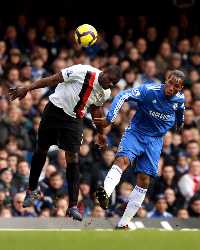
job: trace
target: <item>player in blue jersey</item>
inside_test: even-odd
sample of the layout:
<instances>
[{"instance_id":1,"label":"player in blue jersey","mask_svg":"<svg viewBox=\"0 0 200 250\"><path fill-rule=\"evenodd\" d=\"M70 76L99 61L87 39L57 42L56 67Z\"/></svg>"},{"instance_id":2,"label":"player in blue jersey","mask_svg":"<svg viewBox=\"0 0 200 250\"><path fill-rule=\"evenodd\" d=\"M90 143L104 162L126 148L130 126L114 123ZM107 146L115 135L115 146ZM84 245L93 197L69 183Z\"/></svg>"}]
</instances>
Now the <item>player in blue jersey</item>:
<instances>
[{"instance_id":1,"label":"player in blue jersey","mask_svg":"<svg viewBox=\"0 0 200 250\"><path fill-rule=\"evenodd\" d=\"M119 181L124 170L135 161L136 166L135 171L137 174L136 185L130 195L126 209L121 219L118 224L117 228L127 228L129 223L140 207L144 199L150 182L150 178L157 176L158 165L163 143L163 137L169 129L176 125L177 129L182 126L184 119L184 96L182 90L185 76L183 72L178 70L174 70L168 76L164 84L153 83L149 84L147 83L143 84L137 88L133 88L120 92L113 100L111 107L106 117L104 118L105 126L111 123L116 119L118 112L125 101L132 100L138 102L138 109L129 126L124 133L120 142L114 163L107 175L104 182L104 187L99 187L96 193L96 197L102 208L106 209L108 206L108 202L109 198ZM96 122L102 122L102 118L97 118Z\"/></svg>"}]
</instances>

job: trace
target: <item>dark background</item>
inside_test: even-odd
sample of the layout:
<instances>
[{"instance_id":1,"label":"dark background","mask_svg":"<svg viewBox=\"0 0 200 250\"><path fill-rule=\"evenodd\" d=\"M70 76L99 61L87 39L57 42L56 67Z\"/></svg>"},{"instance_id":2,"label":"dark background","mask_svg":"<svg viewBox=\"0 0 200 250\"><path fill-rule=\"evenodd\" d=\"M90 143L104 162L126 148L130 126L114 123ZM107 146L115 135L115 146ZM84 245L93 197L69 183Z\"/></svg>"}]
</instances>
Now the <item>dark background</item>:
<instances>
[{"instance_id":1,"label":"dark background","mask_svg":"<svg viewBox=\"0 0 200 250\"><path fill-rule=\"evenodd\" d=\"M15 22L15 17L21 14L26 15L33 21L40 16L48 17L51 21L62 15L68 17L76 23L87 22L95 24L102 24L103 27L111 27L114 21L113 16L122 15L129 15L134 21L134 17L141 15L146 15L150 17L153 23L155 22L158 24L163 25L170 22L174 23L177 21L177 17L182 13L190 16L192 20L199 22L198 18L200 7L200 1L194 0L162 0L158 1L154 0L108 0L94 1L60 0L48 0L50 1L42 0L20 0L8 1L4 0L0 8L0 20L3 20L9 23ZM177 7L175 2L183 4L184 3L189 3L194 2L193 7L181 8Z\"/></svg>"}]
</instances>

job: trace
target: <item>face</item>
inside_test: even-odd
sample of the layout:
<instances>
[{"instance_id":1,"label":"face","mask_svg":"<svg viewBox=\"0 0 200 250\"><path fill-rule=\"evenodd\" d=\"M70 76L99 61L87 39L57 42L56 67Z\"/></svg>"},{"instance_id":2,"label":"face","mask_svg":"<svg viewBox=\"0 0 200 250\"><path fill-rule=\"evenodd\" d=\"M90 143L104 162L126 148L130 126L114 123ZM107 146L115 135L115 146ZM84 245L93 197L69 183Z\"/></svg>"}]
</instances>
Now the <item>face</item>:
<instances>
[{"instance_id":1,"label":"face","mask_svg":"<svg viewBox=\"0 0 200 250\"><path fill-rule=\"evenodd\" d=\"M66 211L68 207L68 200L66 199L59 199L57 202L57 203L56 207L60 209L61 209L66 212Z\"/></svg>"},{"instance_id":2,"label":"face","mask_svg":"<svg viewBox=\"0 0 200 250\"><path fill-rule=\"evenodd\" d=\"M192 91L195 96L199 96L200 94L200 82L193 84Z\"/></svg>"},{"instance_id":3,"label":"face","mask_svg":"<svg viewBox=\"0 0 200 250\"><path fill-rule=\"evenodd\" d=\"M174 190L170 189L166 189L165 192L165 197L168 203L171 203L175 201L175 199L176 199Z\"/></svg>"},{"instance_id":4,"label":"face","mask_svg":"<svg viewBox=\"0 0 200 250\"><path fill-rule=\"evenodd\" d=\"M199 176L200 174L200 161L196 160L194 161L192 161L190 165L189 173L193 176Z\"/></svg>"},{"instance_id":5,"label":"face","mask_svg":"<svg viewBox=\"0 0 200 250\"><path fill-rule=\"evenodd\" d=\"M167 180L169 180L173 179L174 175L175 175L174 170L172 166L168 166L163 169L163 174L162 174L164 179Z\"/></svg>"},{"instance_id":6,"label":"face","mask_svg":"<svg viewBox=\"0 0 200 250\"><path fill-rule=\"evenodd\" d=\"M120 189L120 195L124 197L124 198L128 198L130 194L132 191L132 185L128 183L125 183L125 182L121 184Z\"/></svg>"},{"instance_id":7,"label":"face","mask_svg":"<svg viewBox=\"0 0 200 250\"><path fill-rule=\"evenodd\" d=\"M190 90L186 89L184 90L185 102L186 104L190 104L192 101L192 94Z\"/></svg>"},{"instance_id":8,"label":"face","mask_svg":"<svg viewBox=\"0 0 200 250\"><path fill-rule=\"evenodd\" d=\"M103 89L108 89L113 87L114 85L114 84L118 82L118 79L116 79L116 76L107 70L103 71L101 74L100 72L99 79L98 78L99 82Z\"/></svg>"},{"instance_id":9,"label":"face","mask_svg":"<svg viewBox=\"0 0 200 250\"><path fill-rule=\"evenodd\" d=\"M15 209L19 211L23 210L23 203L25 196L24 194L19 194L19 193L15 195L14 200L14 205Z\"/></svg>"},{"instance_id":10,"label":"face","mask_svg":"<svg viewBox=\"0 0 200 250\"><path fill-rule=\"evenodd\" d=\"M156 73L156 66L154 61L148 61L145 66L145 67L144 71L147 76L150 77L154 77Z\"/></svg>"},{"instance_id":11,"label":"face","mask_svg":"<svg viewBox=\"0 0 200 250\"><path fill-rule=\"evenodd\" d=\"M97 218L104 218L105 216L105 210L103 210L100 206L96 206L93 211L92 213L92 217Z\"/></svg>"},{"instance_id":12,"label":"face","mask_svg":"<svg viewBox=\"0 0 200 250\"><path fill-rule=\"evenodd\" d=\"M63 185L63 180L61 176L57 175L55 176L50 179L50 183L51 187L53 187L55 189L60 189Z\"/></svg>"},{"instance_id":13,"label":"face","mask_svg":"<svg viewBox=\"0 0 200 250\"><path fill-rule=\"evenodd\" d=\"M5 171L1 176L1 180L3 180L3 182L7 183L11 183L13 176L11 172L12 171Z\"/></svg>"},{"instance_id":14,"label":"face","mask_svg":"<svg viewBox=\"0 0 200 250\"><path fill-rule=\"evenodd\" d=\"M29 174L29 167L28 162L23 161L25 162L20 162L18 165L17 169L20 175L24 176L28 176Z\"/></svg>"},{"instance_id":15,"label":"face","mask_svg":"<svg viewBox=\"0 0 200 250\"><path fill-rule=\"evenodd\" d=\"M110 150L108 150L104 152L103 157L104 161L109 165L111 165L113 163L115 156L114 152Z\"/></svg>"},{"instance_id":16,"label":"face","mask_svg":"<svg viewBox=\"0 0 200 250\"><path fill-rule=\"evenodd\" d=\"M8 76L8 80L12 82L20 80L19 79L19 71L16 69L11 69L9 72Z\"/></svg>"},{"instance_id":17,"label":"face","mask_svg":"<svg viewBox=\"0 0 200 250\"><path fill-rule=\"evenodd\" d=\"M200 100L196 100L193 105L193 108L192 106L195 116L199 116L200 114Z\"/></svg>"},{"instance_id":18,"label":"face","mask_svg":"<svg viewBox=\"0 0 200 250\"><path fill-rule=\"evenodd\" d=\"M90 186L88 184L84 183L82 183L81 185L80 183L80 188L82 195L88 195L90 192Z\"/></svg>"},{"instance_id":19,"label":"face","mask_svg":"<svg viewBox=\"0 0 200 250\"><path fill-rule=\"evenodd\" d=\"M194 142L192 142L188 144L187 147L187 152L189 156L193 157L198 156L200 149L199 151L199 147L198 143Z\"/></svg>"},{"instance_id":20,"label":"face","mask_svg":"<svg viewBox=\"0 0 200 250\"><path fill-rule=\"evenodd\" d=\"M195 200L197 201L194 201L192 205L192 210L193 208L194 212L199 214L200 216L200 200Z\"/></svg>"},{"instance_id":21,"label":"face","mask_svg":"<svg viewBox=\"0 0 200 250\"><path fill-rule=\"evenodd\" d=\"M178 92L182 90L183 86L183 81L179 78L173 75L169 75L166 80L165 83L165 95L169 97L176 95Z\"/></svg>"},{"instance_id":22,"label":"face","mask_svg":"<svg viewBox=\"0 0 200 250\"><path fill-rule=\"evenodd\" d=\"M187 160L186 156L179 156L178 161L179 168L180 167L185 167L186 164L187 166Z\"/></svg>"},{"instance_id":23,"label":"face","mask_svg":"<svg viewBox=\"0 0 200 250\"><path fill-rule=\"evenodd\" d=\"M184 114L184 120L185 124L189 124L187 125L191 124L194 119L194 114L193 110L186 110Z\"/></svg>"},{"instance_id":24,"label":"face","mask_svg":"<svg viewBox=\"0 0 200 250\"><path fill-rule=\"evenodd\" d=\"M165 199L159 199L156 204L157 205L155 205L157 210L161 213L165 212L167 208L167 204Z\"/></svg>"},{"instance_id":25,"label":"face","mask_svg":"<svg viewBox=\"0 0 200 250\"><path fill-rule=\"evenodd\" d=\"M177 218L184 219L188 219L189 217L188 211L185 209L180 209L177 214Z\"/></svg>"}]
</instances>

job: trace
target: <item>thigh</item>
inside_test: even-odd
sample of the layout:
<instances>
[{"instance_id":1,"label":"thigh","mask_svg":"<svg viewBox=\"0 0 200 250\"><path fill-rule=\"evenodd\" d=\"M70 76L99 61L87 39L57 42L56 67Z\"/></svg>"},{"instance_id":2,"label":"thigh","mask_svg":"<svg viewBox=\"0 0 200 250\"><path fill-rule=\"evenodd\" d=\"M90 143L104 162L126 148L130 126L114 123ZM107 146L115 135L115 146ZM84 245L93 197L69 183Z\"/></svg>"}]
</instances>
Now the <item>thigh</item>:
<instances>
[{"instance_id":1,"label":"thigh","mask_svg":"<svg viewBox=\"0 0 200 250\"><path fill-rule=\"evenodd\" d=\"M158 164L160 157L161 152L163 143L163 140L164 139L155 137L156 138L151 138L149 142L148 142L144 153L139 157L138 158L136 164L135 172L145 173L146 174L153 177L157 176L158 170Z\"/></svg>"},{"instance_id":2,"label":"thigh","mask_svg":"<svg viewBox=\"0 0 200 250\"><path fill-rule=\"evenodd\" d=\"M134 159L142 154L144 150L143 146L139 140L138 139L139 135L140 136L137 132L127 129L122 137L122 138L119 145L117 155L115 156L119 157L124 156L128 157L130 163L132 163Z\"/></svg>"},{"instance_id":3,"label":"thigh","mask_svg":"<svg viewBox=\"0 0 200 250\"><path fill-rule=\"evenodd\" d=\"M78 123L78 122L74 123L69 124L68 128L62 128L58 130L58 144L59 148L63 149L63 150L75 153L75 152L79 152L80 147L82 140L83 133L83 129L82 122Z\"/></svg>"},{"instance_id":4,"label":"thigh","mask_svg":"<svg viewBox=\"0 0 200 250\"><path fill-rule=\"evenodd\" d=\"M39 147L43 149L47 149L48 150L51 145L57 145L58 138L57 137L57 130L54 128L46 128L43 126L41 127L39 127L37 138L37 147Z\"/></svg>"}]
</instances>

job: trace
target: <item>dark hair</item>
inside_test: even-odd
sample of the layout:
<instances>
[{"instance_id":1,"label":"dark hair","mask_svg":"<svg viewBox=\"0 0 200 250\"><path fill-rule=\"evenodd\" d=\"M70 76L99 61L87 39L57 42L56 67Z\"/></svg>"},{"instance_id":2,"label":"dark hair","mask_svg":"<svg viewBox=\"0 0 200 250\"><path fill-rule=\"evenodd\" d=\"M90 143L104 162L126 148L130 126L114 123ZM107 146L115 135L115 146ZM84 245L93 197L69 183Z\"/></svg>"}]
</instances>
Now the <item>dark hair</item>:
<instances>
[{"instance_id":1,"label":"dark hair","mask_svg":"<svg viewBox=\"0 0 200 250\"><path fill-rule=\"evenodd\" d=\"M50 176L49 179L51 179L57 176L60 176L63 180L63 176L60 172L56 171L57 172L53 172Z\"/></svg>"},{"instance_id":2,"label":"dark hair","mask_svg":"<svg viewBox=\"0 0 200 250\"><path fill-rule=\"evenodd\" d=\"M191 141L188 141L187 145L193 143L198 144L198 141L194 140L189 140Z\"/></svg>"},{"instance_id":3,"label":"dark hair","mask_svg":"<svg viewBox=\"0 0 200 250\"><path fill-rule=\"evenodd\" d=\"M116 65L111 65L107 67L106 70L108 72L109 72L115 76L116 80L113 84L115 84L121 79L122 75L122 73L120 67Z\"/></svg>"},{"instance_id":4,"label":"dark hair","mask_svg":"<svg viewBox=\"0 0 200 250\"><path fill-rule=\"evenodd\" d=\"M170 75L173 75L179 78L183 81L185 80L185 75L183 71L177 70L172 70L170 73Z\"/></svg>"}]
</instances>

